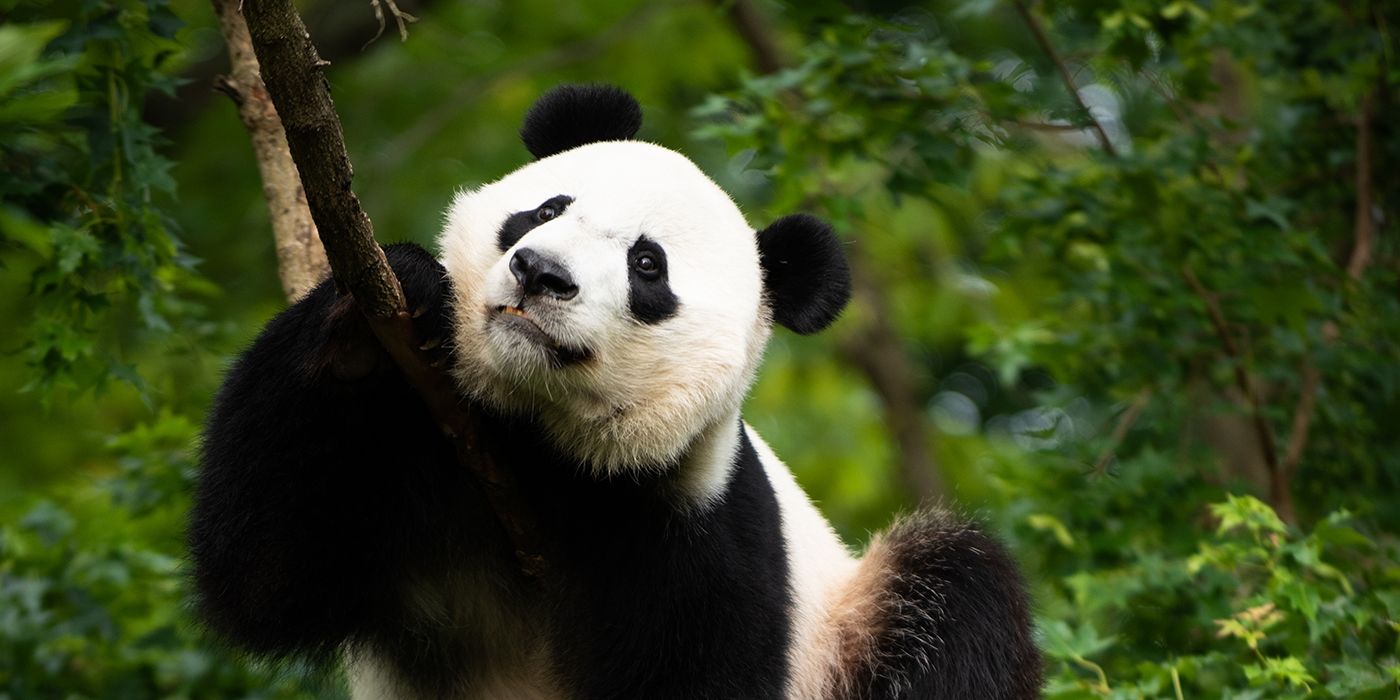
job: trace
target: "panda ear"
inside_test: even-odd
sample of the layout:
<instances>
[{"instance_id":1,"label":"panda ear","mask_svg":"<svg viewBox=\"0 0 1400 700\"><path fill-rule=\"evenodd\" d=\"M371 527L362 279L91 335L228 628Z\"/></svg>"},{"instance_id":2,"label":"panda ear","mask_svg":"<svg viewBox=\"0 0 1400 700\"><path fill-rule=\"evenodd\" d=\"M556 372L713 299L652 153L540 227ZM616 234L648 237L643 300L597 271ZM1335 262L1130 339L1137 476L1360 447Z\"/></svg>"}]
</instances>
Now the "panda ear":
<instances>
[{"instance_id":1,"label":"panda ear","mask_svg":"<svg viewBox=\"0 0 1400 700\"><path fill-rule=\"evenodd\" d=\"M851 274L841 243L831 226L818 218L804 213L782 217L758 233L758 243L767 294L776 322L800 334L810 334L824 329L834 321L851 298Z\"/></svg>"},{"instance_id":2,"label":"panda ear","mask_svg":"<svg viewBox=\"0 0 1400 700\"><path fill-rule=\"evenodd\" d=\"M541 159L589 143L604 141L627 140L633 138L641 126L642 115L640 106L634 97L620 88L609 85L580 85L566 84L555 87L543 95L527 112L520 134L525 146L536 158Z\"/></svg>"}]
</instances>

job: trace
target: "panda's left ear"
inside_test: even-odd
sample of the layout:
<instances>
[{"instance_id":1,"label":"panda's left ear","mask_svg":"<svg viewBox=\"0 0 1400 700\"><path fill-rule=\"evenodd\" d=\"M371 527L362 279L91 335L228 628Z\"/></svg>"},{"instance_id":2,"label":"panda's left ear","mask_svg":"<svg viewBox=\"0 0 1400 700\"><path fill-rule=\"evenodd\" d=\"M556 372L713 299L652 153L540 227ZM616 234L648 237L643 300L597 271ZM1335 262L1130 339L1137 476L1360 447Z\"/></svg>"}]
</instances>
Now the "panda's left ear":
<instances>
[{"instance_id":1,"label":"panda's left ear","mask_svg":"<svg viewBox=\"0 0 1400 700\"><path fill-rule=\"evenodd\" d=\"M613 85L591 85L563 84L552 89L539 98L527 113L520 134L525 146L538 160L588 143L631 139L637 134L642 122L641 107L633 96L624 90Z\"/></svg>"},{"instance_id":2,"label":"panda's left ear","mask_svg":"<svg viewBox=\"0 0 1400 700\"><path fill-rule=\"evenodd\" d=\"M796 214L780 218L757 234L765 287L775 321L799 334L811 334L826 328L835 320L851 297L851 274L841 243L830 225L812 215Z\"/></svg>"}]
</instances>

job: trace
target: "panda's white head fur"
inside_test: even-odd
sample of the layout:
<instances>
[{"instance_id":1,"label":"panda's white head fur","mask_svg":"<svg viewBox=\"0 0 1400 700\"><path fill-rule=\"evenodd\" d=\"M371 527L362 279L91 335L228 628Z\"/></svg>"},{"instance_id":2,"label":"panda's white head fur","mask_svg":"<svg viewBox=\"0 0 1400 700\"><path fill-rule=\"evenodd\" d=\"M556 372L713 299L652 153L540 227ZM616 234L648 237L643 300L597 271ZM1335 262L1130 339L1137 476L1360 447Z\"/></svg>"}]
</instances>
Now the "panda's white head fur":
<instances>
[{"instance_id":1,"label":"panda's white head fur","mask_svg":"<svg viewBox=\"0 0 1400 700\"><path fill-rule=\"evenodd\" d=\"M455 376L465 391L505 412L536 418L558 448L601 474L677 464L700 435L720 424L737 426L737 412L757 368L774 319L801 332L814 332L832 321L849 296L849 276L838 243L826 225L808 216L785 217L757 234L727 194L683 155L654 144L628 140L640 126L640 109L630 95L611 87L565 86L548 93L530 110L522 135L537 160L492 183L459 194L449 210L439 246L455 296Z\"/></svg>"}]
</instances>

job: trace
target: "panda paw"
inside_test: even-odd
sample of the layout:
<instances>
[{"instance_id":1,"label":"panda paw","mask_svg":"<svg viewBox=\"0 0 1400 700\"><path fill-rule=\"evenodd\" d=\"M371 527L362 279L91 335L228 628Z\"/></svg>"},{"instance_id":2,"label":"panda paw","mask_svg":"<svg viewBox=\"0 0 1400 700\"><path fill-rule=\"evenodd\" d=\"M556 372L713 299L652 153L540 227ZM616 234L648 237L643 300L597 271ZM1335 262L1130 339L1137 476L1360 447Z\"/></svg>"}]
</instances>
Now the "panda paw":
<instances>
[{"instance_id":1,"label":"panda paw","mask_svg":"<svg viewBox=\"0 0 1400 700\"><path fill-rule=\"evenodd\" d=\"M451 324L450 312L446 305L450 290L444 269L430 253L416 244L401 243L385 246L386 256L402 287L413 324L422 343L419 348L434 366L440 364L447 355Z\"/></svg>"}]
</instances>

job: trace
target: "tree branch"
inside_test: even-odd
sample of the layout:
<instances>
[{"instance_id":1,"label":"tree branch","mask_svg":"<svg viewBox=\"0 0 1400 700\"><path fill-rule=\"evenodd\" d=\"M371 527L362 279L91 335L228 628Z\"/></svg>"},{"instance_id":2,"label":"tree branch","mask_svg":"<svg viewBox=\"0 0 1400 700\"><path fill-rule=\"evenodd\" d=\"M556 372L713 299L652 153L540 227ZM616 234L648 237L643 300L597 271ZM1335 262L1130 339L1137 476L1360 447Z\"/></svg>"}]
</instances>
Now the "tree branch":
<instances>
[{"instance_id":1,"label":"tree branch","mask_svg":"<svg viewBox=\"0 0 1400 700\"><path fill-rule=\"evenodd\" d=\"M1354 282L1360 281L1371 262L1375 234L1373 213L1372 146L1375 92L1369 91L1362 96L1357 123L1355 170L1356 199L1353 229L1353 245L1347 267L1348 277ZM1285 475L1291 475L1300 463L1306 447L1311 423L1315 414L1316 394L1321 381L1320 373L1312 362L1305 358L1301 368L1302 384L1290 428L1289 438L1280 467ZM1341 334L1338 324L1332 320L1322 324L1322 343L1328 346Z\"/></svg>"},{"instance_id":2,"label":"tree branch","mask_svg":"<svg viewBox=\"0 0 1400 700\"><path fill-rule=\"evenodd\" d=\"M859 249L852 252L852 268L857 294L869 307L870 319L851 337L839 346L844 358L862 372L880 399L886 423L898 446L899 472L904 485L921 501L943 497L946 492L936 460L929 447L929 431L924 413L921 387L925 385L906 351L890 316L888 299L869 271L868 259Z\"/></svg>"},{"instance_id":3,"label":"tree branch","mask_svg":"<svg viewBox=\"0 0 1400 700\"><path fill-rule=\"evenodd\" d=\"M301 298L329 273L329 267L323 247L317 242L317 232L308 207L299 176L290 154L281 122L262 82L246 24L234 0L214 0L213 3L230 55L230 74L216 80L215 87L233 100L250 138L261 177L278 259L278 271L285 295L291 302Z\"/></svg>"},{"instance_id":4,"label":"tree branch","mask_svg":"<svg viewBox=\"0 0 1400 700\"><path fill-rule=\"evenodd\" d=\"M915 363L904 348L893 320L887 294L869 269L871 264L863 249L856 247L851 252L851 264L857 298L869 306L870 318L853 336L838 346L843 358L861 372L880 400L886 423L898 447L898 470L903 485L921 501L941 498L946 492L940 469L930 446L930 430L923 409L923 385ZM763 18L748 0L736 0L728 5L728 15L738 34L749 48L759 74L773 74L787 63ZM723 0L717 0L721 7L727 6Z\"/></svg>"},{"instance_id":5,"label":"tree branch","mask_svg":"<svg viewBox=\"0 0 1400 700\"><path fill-rule=\"evenodd\" d=\"M785 67L782 52L763 17L750 0L716 0L716 4L725 11L730 22L750 50L758 72L765 75L775 73Z\"/></svg>"},{"instance_id":6,"label":"tree branch","mask_svg":"<svg viewBox=\"0 0 1400 700\"><path fill-rule=\"evenodd\" d=\"M304 184L306 198L339 290L353 297L379 341L423 399L445 435L453 442L459 461L479 478L494 512L511 539L522 572L533 578L543 574L545 567L536 538L537 528L521 501L511 475L501 469L481 445L476 416L465 408L448 376L429 363L405 305L402 290L373 234L372 226L351 187L353 173L323 70L327 63L321 60L290 0L244 0L243 12L268 94L282 119L289 149Z\"/></svg>"},{"instance_id":7,"label":"tree branch","mask_svg":"<svg viewBox=\"0 0 1400 700\"><path fill-rule=\"evenodd\" d=\"M1356 195L1353 235L1353 248L1347 267L1348 275L1354 280L1359 280L1371 261L1374 242L1374 232L1372 174L1372 126L1374 106L1374 93L1369 91L1363 95L1359 114L1357 119L1355 183Z\"/></svg>"},{"instance_id":8,"label":"tree branch","mask_svg":"<svg viewBox=\"0 0 1400 700\"><path fill-rule=\"evenodd\" d=\"M302 4L302 15L316 37L319 55L339 66L342 60L355 59L374 49L374 45L366 45L366 39L375 35L379 24L370 8L360 9L342 0L314 0ZM197 59L180 70L180 84L172 95L156 90L146 93L142 119L165 134L177 134L198 120L212 94L209 89L225 69L221 56L214 55ZM403 14L423 12L434 0L396 0ZM234 10L239 9L240 3L234 2Z\"/></svg>"},{"instance_id":9,"label":"tree branch","mask_svg":"<svg viewBox=\"0 0 1400 700\"><path fill-rule=\"evenodd\" d=\"M1235 341L1220 307L1214 296L1201 282L1189 264L1182 267L1182 275L1194 293L1202 300L1211 323L1232 365L1236 387L1244 397L1250 409L1250 416L1269 475L1269 494L1270 502L1283 520L1290 523L1297 522L1292 501L1290 475L1282 469L1277 449L1276 438L1264 412L1262 400L1256 391L1245 367L1243 354Z\"/></svg>"},{"instance_id":10,"label":"tree branch","mask_svg":"<svg viewBox=\"0 0 1400 700\"><path fill-rule=\"evenodd\" d=\"M1113 156L1118 154L1106 131L1094 116L1084 101L1065 62L1053 46L1038 19L1024 0L1014 0L1014 5L1042 50L1055 66L1064 85L1078 107L1093 128L1104 151Z\"/></svg>"},{"instance_id":11,"label":"tree branch","mask_svg":"<svg viewBox=\"0 0 1400 700\"><path fill-rule=\"evenodd\" d=\"M1117 448L1121 443L1146 406L1152 394L1151 389L1142 389L1132 400L1116 424L1108 443L1097 459L1094 466L1094 473L1101 476L1105 474Z\"/></svg>"}]
</instances>

